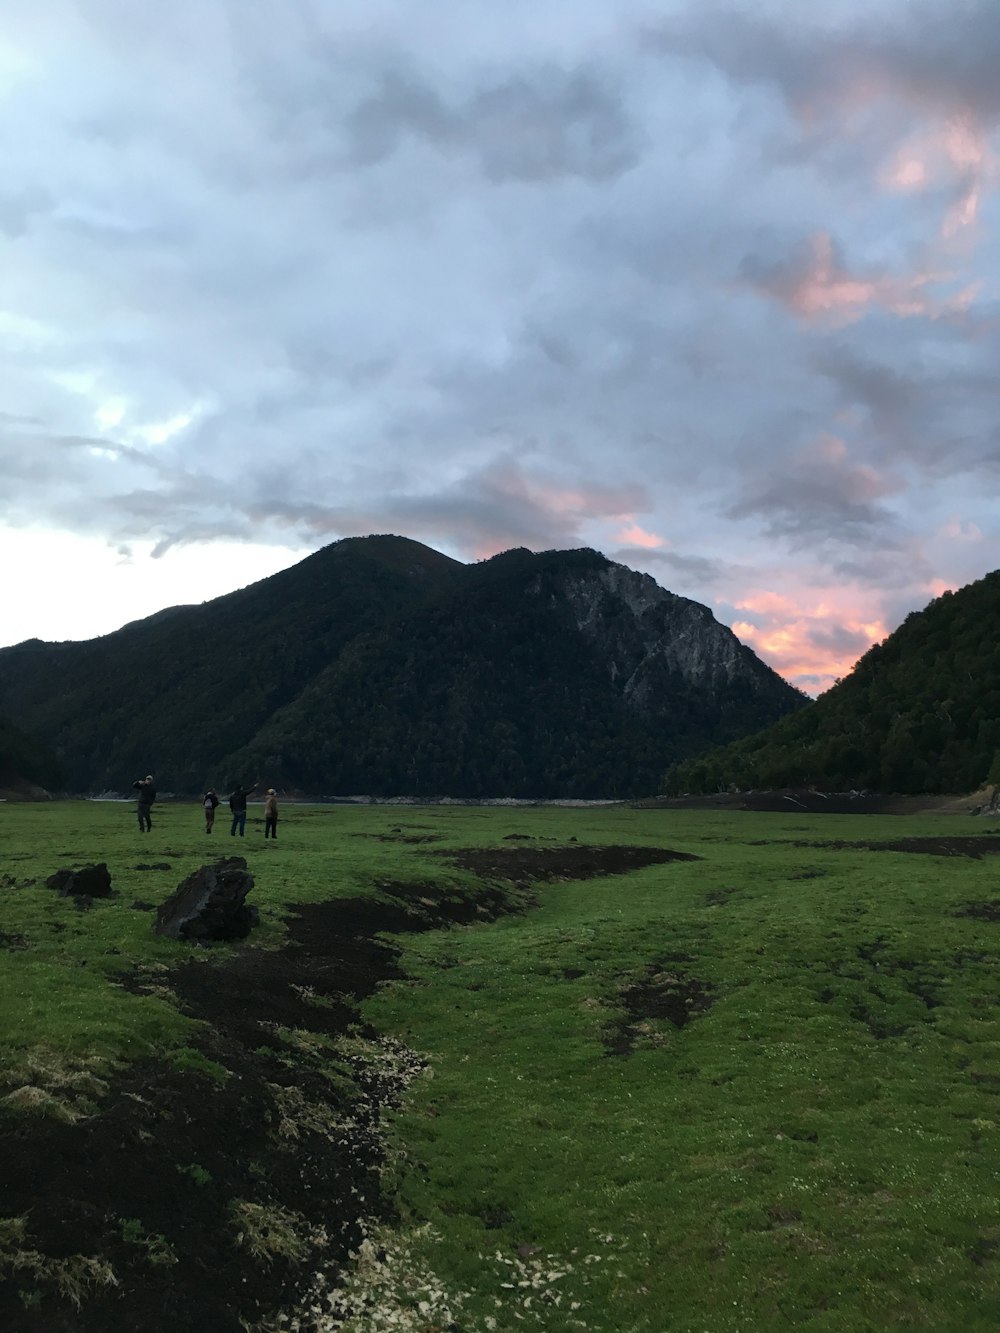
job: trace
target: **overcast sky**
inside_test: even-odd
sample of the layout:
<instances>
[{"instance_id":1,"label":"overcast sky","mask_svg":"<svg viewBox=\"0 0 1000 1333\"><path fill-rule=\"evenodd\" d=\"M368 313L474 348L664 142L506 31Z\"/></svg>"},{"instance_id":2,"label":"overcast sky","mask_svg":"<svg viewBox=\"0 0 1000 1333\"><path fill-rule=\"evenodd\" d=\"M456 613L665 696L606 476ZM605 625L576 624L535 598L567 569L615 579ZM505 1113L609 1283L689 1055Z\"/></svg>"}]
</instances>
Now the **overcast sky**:
<instances>
[{"instance_id":1,"label":"overcast sky","mask_svg":"<svg viewBox=\"0 0 1000 1333\"><path fill-rule=\"evenodd\" d=\"M202 600L259 578L342 536L396 531L469 561L518 544L537 549L591 545L706 605L784 675L815 693L915 608L999 565L1000 231L997 226L1000 6L997 1L695 0L171 0L4 0L0 47L0 553L5 571L0 640L90 637L169 604Z\"/></svg>"}]
</instances>

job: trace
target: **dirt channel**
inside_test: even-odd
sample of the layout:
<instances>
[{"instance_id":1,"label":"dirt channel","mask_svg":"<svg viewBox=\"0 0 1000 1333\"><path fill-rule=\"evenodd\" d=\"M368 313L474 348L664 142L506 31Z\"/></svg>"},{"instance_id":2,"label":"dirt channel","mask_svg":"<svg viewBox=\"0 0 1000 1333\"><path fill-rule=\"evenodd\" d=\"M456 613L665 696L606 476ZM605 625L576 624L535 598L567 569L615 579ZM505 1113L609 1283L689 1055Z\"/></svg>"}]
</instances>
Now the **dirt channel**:
<instances>
[{"instance_id":1,"label":"dirt channel","mask_svg":"<svg viewBox=\"0 0 1000 1333\"><path fill-rule=\"evenodd\" d=\"M294 1306L310 1275L320 1268L333 1277L360 1241L362 1219L392 1219L393 1203L380 1182L385 1153L383 1118L419 1070L420 1060L365 1025L358 1004L382 982L400 976L398 947L383 934L432 929L524 911L534 903L532 884L618 874L688 856L656 847L517 847L446 853L480 878L475 890L445 890L433 883L377 885L379 896L299 906L288 920L288 944L275 952L246 947L224 958L202 949L171 971L124 976L121 984L134 993L165 996L203 1024L187 1060L136 1059L105 1086L94 1080L92 1105L81 1097L76 1118L19 1114L0 1117L0 1327L13 1333L104 1333L114 1328L154 1333L238 1333L271 1325L276 1312Z\"/></svg>"}]
</instances>

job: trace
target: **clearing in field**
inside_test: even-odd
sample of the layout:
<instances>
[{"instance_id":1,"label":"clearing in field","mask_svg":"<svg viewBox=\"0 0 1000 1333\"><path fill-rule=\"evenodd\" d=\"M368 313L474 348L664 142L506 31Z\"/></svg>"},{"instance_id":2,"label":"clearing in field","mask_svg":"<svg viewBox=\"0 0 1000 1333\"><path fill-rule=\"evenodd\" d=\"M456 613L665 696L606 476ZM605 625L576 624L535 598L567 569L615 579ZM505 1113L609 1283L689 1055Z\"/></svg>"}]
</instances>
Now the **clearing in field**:
<instances>
[{"instance_id":1,"label":"clearing in field","mask_svg":"<svg viewBox=\"0 0 1000 1333\"><path fill-rule=\"evenodd\" d=\"M152 836L140 841L130 805L72 803L1 808L5 856L0 874L0 1133L5 1164L0 1190L0 1326L22 1333L200 1329L237 1333L553 1329L664 1331L992 1329L1000 1325L998 924L997 835L973 819L626 809L290 808L275 846L252 815L244 845L262 923L243 944L196 947L153 936L154 910L197 865L234 849L226 836L208 849L196 807L164 805ZM88 903L61 896L44 882L58 868L107 861L114 895Z\"/></svg>"}]
</instances>

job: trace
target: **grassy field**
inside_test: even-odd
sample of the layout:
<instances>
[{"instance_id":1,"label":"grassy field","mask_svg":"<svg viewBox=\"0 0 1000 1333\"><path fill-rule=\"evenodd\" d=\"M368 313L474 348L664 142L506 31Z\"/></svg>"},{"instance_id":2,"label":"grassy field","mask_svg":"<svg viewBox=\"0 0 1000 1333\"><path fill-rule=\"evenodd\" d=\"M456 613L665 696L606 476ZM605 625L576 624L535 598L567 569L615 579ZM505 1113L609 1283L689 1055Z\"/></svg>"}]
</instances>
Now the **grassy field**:
<instances>
[{"instance_id":1,"label":"grassy field","mask_svg":"<svg viewBox=\"0 0 1000 1333\"><path fill-rule=\"evenodd\" d=\"M336 1272L334 1301L314 1285L304 1256L285 1255L298 1302L253 1324L258 1330L570 1330L733 1333L786 1328L984 1330L1000 1327L998 859L961 853L1000 846L982 820L661 811L657 809L290 808L277 846L265 846L255 810L240 850L256 876L262 923L248 945L197 951L203 970L239 961L245 972L284 944L292 906L369 898L388 903L401 883L460 907L509 875L522 881L534 855L552 878L534 885L535 907L491 922L399 935L396 971L365 1001L358 1019L426 1062L391 1117L378 1176L380 1202L352 1241L356 1261ZM101 1119L116 1082L135 1061L157 1059L210 1088L213 1058L201 1020L179 1006L170 979L192 949L154 937L149 910L208 856L197 808L162 806L151 835L138 835L130 806L69 803L0 807L0 948L4 1124L61 1117L70 1133ZM557 848L669 848L693 857L613 875L560 879ZM107 860L118 896L84 912L43 885L55 868ZM0 1189L0 1268L28 1250L23 1215L4 1214ZM235 850L224 819L210 841L216 855ZM448 857L467 848L484 853L478 873ZM72 1323L22 1326L85 1328L89 1289ZM37 1286L47 1300L49 1274L36 1265ZM136 974L159 985L121 986ZM331 1039L329 1059L348 1058ZM907 838L917 850L887 850ZM22 1284L26 1312L35 1288Z\"/></svg>"}]
</instances>

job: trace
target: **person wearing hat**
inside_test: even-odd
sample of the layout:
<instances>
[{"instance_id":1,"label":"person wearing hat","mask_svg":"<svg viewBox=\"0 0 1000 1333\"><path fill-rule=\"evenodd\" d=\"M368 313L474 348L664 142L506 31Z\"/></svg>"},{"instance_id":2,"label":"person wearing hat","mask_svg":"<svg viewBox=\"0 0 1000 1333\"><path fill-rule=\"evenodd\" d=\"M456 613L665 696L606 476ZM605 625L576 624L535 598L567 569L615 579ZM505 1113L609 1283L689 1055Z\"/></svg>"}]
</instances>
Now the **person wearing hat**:
<instances>
[{"instance_id":1,"label":"person wearing hat","mask_svg":"<svg viewBox=\"0 0 1000 1333\"><path fill-rule=\"evenodd\" d=\"M265 816L265 826L264 833L265 839L270 835L275 841L277 836L278 803L275 789L268 787L264 804Z\"/></svg>"},{"instance_id":2,"label":"person wearing hat","mask_svg":"<svg viewBox=\"0 0 1000 1333\"><path fill-rule=\"evenodd\" d=\"M132 785L138 791L137 804L137 814L140 831L151 831L151 808L156 796L154 780L152 775L147 775L145 779L136 780Z\"/></svg>"},{"instance_id":3,"label":"person wearing hat","mask_svg":"<svg viewBox=\"0 0 1000 1333\"><path fill-rule=\"evenodd\" d=\"M203 807L206 825L205 832L210 834L213 828L216 809L219 803L219 799L215 789L210 788L203 797Z\"/></svg>"}]
</instances>

